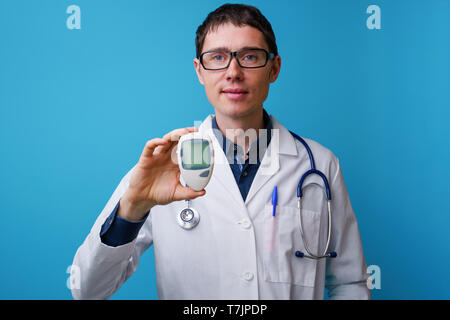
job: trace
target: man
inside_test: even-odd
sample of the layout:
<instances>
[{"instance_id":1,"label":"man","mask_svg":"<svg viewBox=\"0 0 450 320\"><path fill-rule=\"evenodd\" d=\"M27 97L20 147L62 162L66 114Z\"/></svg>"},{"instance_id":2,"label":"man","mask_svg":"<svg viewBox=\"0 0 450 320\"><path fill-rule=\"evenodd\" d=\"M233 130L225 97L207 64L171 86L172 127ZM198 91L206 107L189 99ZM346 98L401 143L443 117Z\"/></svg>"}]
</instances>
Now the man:
<instances>
[{"instance_id":1,"label":"man","mask_svg":"<svg viewBox=\"0 0 450 320\"><path fill-rule=\"evenodd\" d=\"M199 81L205 88L206 94L215 111L215 116L208 116L199 129L191 127L173 130L163 137L148 141L136 166L124 177L95 223L88 237L76 253L74 264L80 268L80 289L71 289L75 299L101 299L110 297L137 268L140 256L152 243L154 247L158 294L160 299L323 299L325 284L332 298L361 299L369 298L366 270L357 223L347 193L337 158L328 150L314 141L306 139L315 157L316 167L327 175L333 197L331 202L333 209L330 247L338 253L338 257L319 260L299 257L296 252L307 247L300 234L296 192L298 182L302 174L309 170L310 161L303 145L273 117L269 116L263 107L271 83L277 79L281 65L271 25L257 8L245 5L227 4L210 13L202 25L197 29L195 68ZM216 160L227 160L215 165L212 178L205 190L195 191L180 183L180 171L172 156L180 136L198 130L205 132L212 131ZM318 186L324 183L310 176L303 185L305 202L302 208L302 224L310 249L316 254L326 246L328 225L326 199ZM202 214L201 222L193 230L184 230L178 226L175 218L186 205L187 199ZM275 209L270 202L275 186L280 190ZM257 136L245 135L251 131L258 132Z\"/></svg>"}]
</instances>

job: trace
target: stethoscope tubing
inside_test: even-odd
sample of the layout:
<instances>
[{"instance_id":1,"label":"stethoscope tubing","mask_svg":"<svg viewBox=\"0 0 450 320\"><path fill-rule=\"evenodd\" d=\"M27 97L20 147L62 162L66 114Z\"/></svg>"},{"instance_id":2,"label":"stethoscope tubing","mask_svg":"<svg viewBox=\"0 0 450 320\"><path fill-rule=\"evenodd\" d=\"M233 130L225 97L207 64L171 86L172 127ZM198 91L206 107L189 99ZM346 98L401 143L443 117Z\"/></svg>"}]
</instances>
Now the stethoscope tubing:
<instances>
[{"instance_id":1,"label":"stethoscope tubing","mask_svg":"<svg viewBox=\"0 0 450 320\"><path fill-rule=\"evenodd\" d=\"M316 169L315 164L314 158L311 150L305 140L296 134L290 131L293 136L302 143L306 150L309 156L311 169L304 173L301 177L297 187L297 193L299 214L299 218L300 230L302 239L305 249L308 254L304 254L304 253L300 251L296 251L295 254L297 257L302 258L319 259L329 257L333 258L337 256L336 252L328 252L329 247L331 238L332 220L331 193L328 181L325 175L320 171ZM314 174L320 176L325 186L325 191L327 199L328 222L327 243L325 249L321 255L316 255L312 253L309 247L304 233L303 224L302 214L301 209L301 205L303 194L302 190L303 184L305 180L308 176Z\"/></svg>"},{"instance_id":2,"label":"stethoscope tubing","mask_svg":"<svg viewBox=\"0 0 450 320\"><path fill-rule=\"evenodd\" d=\"M304 244L305 250L307 251L308 255L303 254L301 257L303 257L313 259L319 259L329 257L334 257L335 253L336 252L332 252L328 253L331 237L331 201L327 200L328 222L327 243L322 255L316 255L312 253L308 245L308 243L304 234L302 214L301 213L301 201L302 197L298 198L299 219L300 229L302 240Z\"/></svg>"}]
</instances>

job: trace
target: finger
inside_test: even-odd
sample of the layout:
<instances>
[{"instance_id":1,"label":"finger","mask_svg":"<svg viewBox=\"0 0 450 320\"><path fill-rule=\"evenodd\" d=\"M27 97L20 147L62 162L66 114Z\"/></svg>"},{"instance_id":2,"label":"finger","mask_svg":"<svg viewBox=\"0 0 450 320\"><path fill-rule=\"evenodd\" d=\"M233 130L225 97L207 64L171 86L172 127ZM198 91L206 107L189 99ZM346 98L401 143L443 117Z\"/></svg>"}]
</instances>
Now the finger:
<instances>
[{"instance_id":1,"label":"finger","mask_svg":"<svg viewBox=\"0 0 450 320\"><path fill-rule=\"evenodd\" d=\"M160 145L156 147L153 153L153 156L160 155L165 153L170 152L171 148L176 146L176 141L175 143L173 142L167 141L164 145Z\"/></svg>"},{"instance_id":2,"label":"finger","mask_svg":"<svg viewBox=\"0 0 450 320\"><path fill-rule=\"evenodd\" d=\"M177 141L170 141L170 139L163 139L168 142L167 143L163 145L158 146L159 152L166 152L173 147L179 142Z\"/></svg>"},{"instance_id":3,"label":"finger","mask_svg":"<svg viewBox=\"0 0 450 320\"><path fill-rule=\"evenodd\" d=\"M167 140L160 138L155 138L148 141L147 142L142 153L142 157L150 157L152 156L154 152L156 147L165 145L169 142Z\"/></svg>"},{"instance_id":4,"label":"finger","mask_svg":"<svg viewBox=\"0 0 450 320\"><path fill-rule=\"evenodd\" d=\"M199 191L196 191L188 187L185 187L180 184L179 184L177 189L174 195L174 199L175 201L184 200L191 200L201 196L203 196L207 193L204 189Z\"/></svg>"},{"instance_id":5,"label":"finger","mask_svg":"<svg viewBox=\"0 0 450 320\"><path fill-rule=\"evenodd\" d=\"M198 128L196 127L188 127L184 128L176 129L166 134L163 138L171 141L178 141L181 136L186 134L189 133L198 131Z\"/></svg>"},{"instance_id":6,"label":"finger","mask_svg":"<svg viewBox=\"0 0 450 320\"><path fill-rule=\"evenodd\" d=\"M155 155L168 152L172 154L173 152L174 154L175 155L171 155L177 157L176 151L177 149L178 140L174 141L171 141L169 136L164 139L165 140L168 142L166 144L158 146L153 154ZM177 163L177 161L173 162L176 163Z\"/></svg>"}]
</instances>

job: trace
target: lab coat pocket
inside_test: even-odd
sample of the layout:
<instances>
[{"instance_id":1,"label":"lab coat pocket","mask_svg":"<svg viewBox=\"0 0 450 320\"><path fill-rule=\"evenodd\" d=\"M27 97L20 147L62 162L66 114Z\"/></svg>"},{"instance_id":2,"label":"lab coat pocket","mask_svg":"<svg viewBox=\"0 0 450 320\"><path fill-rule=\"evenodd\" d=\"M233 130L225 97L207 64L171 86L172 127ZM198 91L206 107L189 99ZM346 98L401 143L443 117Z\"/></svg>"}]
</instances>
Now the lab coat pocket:
<instances>
[{"instance_id":1,"label":"lab coat pocket","mask_svg":"<svg viewBox=\"0 0 450 320\"><path fill-rule=\"evenodd\" d=\"M295 252L298 250L306 253L305 247L303 243L300 230L299 213L299 208L293 207L277 206L275 218L272 215L272 205L266 205L264 215L264 277L266 281L288 283L304 286L313 287L315 283L317 261L312 259L295 257ZM318 212L302 209L302 219L304 226L305 237L308 243L309 248L313 253L318 251L320 223L320 215Z\"/></svg>"}]
</instances>

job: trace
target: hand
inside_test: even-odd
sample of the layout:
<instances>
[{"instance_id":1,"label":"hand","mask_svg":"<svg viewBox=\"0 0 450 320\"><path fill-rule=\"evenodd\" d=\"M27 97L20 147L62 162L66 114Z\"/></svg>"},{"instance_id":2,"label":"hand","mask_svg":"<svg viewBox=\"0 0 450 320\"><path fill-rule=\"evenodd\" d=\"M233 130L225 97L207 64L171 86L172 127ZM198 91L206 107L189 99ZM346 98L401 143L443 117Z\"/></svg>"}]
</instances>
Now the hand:
<instances>
[{"instance_id":1,"label":"hand","mask_svg":"<svg viewBox=\"0 0 450 320\"><path fill-rule=\"evenodd\" d=\"M180 175L180 171L177 163L172 158L172 154L177 146L179 138L183 135L192 132L198 131L197 127L189 127L174 130L168 133L162 138L155 138L147 142L144 148L140 158L130 177L129 187L121 199L119 204L118 215L126 219L133 221L141 220L150 209L156 205L164 205L176 201L196 198L205 194L206 190L195 191L188 187L183 187L179 181Z\"/></svg>"}]
</instances>

